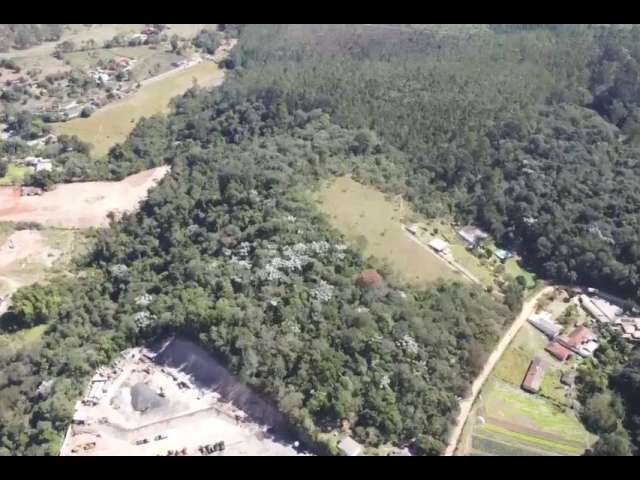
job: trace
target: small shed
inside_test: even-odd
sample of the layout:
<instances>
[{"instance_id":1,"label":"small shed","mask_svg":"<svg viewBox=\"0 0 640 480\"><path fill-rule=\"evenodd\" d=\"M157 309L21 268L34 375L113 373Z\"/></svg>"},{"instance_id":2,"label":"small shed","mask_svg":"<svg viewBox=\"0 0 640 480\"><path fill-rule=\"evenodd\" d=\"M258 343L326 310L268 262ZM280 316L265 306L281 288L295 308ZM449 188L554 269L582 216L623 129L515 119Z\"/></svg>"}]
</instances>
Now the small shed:
<instances>
[{"instance_id":1,"label":"small shed","mask_svg":"<svg viewBox=\"0 0 640 480\"><path fill-rule=\"evenodd\" d=\"M522 385L523 390L532 393L537 393L542 385L542 381L544 377L545 370L545 366L540 358L537 357L532 360L528 369Z\"/></svg>"},{"instance_id":2,"label":"small shed","mask_svg":"<svg viewBox=\"0 0 640 480\"><path fill-rule=\"evenodd\" d=\"M494 253L495 253L495 255L499 260L504 261L513 256L514 255L510 252L506 250L502 249L496 249Z\"/></svg>"},{"instance_id":3,"label":"small shed","mask_svg":"<svg viewBox=\"0 0 640 480\"><path fill-rule=\"evenodd\" d=\"M447 253L449 250L449 244L443 240L439 238L435 238L430 241L428 245L434 250L438 253Z\"/></svg>"},{"instance_id":4,"label":"small shed","mask_svg":"<svg viewBox=\"0 0 640 480\"><path fill-rule=\"evenodd\" d=\"M363 446L361 445L350 437L344 437L338 444L338 449L341 455L346 456L359 456L363 450Z\"/></svg>"}]
</instances>

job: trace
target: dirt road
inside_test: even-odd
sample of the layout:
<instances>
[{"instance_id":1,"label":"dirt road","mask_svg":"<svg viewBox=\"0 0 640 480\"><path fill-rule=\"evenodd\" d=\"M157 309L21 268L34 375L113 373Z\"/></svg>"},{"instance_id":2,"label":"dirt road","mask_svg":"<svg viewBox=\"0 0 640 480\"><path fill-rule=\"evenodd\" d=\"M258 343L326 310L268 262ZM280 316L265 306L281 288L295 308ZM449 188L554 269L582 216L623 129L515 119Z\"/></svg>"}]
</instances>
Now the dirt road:
<instances>
[{"instance_id":1,"label":"dirt road","mask_svg":"<svg viewBox=\"0 0 640 480\"><path fill-rule=\"evenodd\" d=\"M451 434L449 443L443 455L450 456L454 454L461 434L474 402L484 383L500 358L521 327L523 326L529 316L533 313L538 300L544 295L553 291L555 287L549 286L540 291L532 298L525 303L521 311L516 319L496 346L494 350L489 357L481 372L473 383L470 396L460 402L460 411L456 420L456 424Z\"/></svg>"},{"instance_id":2,"label":"dirt road","mask_svg":"<svg viewBox=\"0 0 640 480\"><path fill-rule=\"evenodd\" d=\"M451 258L447 258L441 255L436 252L430 247L426 245L412 234L405 229L404 225L400 225L406 236L411 240L419 245L424 249L439 259L447 265L447 266L460 273L466 278L476 284L483 286L479 279L457 262Z\"/></svg>"}]
</instances>

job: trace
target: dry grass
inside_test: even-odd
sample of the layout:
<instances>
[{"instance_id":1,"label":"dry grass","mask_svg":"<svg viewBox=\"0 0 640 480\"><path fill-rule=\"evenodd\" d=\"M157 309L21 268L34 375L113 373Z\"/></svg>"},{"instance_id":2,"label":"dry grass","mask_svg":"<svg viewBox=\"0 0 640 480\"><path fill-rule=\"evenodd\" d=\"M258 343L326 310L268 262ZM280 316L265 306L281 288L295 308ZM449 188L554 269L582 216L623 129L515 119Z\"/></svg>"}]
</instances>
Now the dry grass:
<instances>
[{"instance_id":1,"label":"dry grass","mask_svg":"<svg viewBox=\"0 0 640 480\"><path fill-rule=\"evenodd\" d=\"M411 214L405 208L405 212L401 212L398 204L385 198L384 194L370 187L357 183L349 177L341 177L322 188L319 194L320 209L329 216L331 223L351 241L364 247L364 252L389 262L398 276L413 283L421 284L442 278L463 281L463 277L454 271L434 255L427 251L408 237L401 227L402 216ZM361 239L366 239L366 243Z\"/></svg>"}]
</instances>

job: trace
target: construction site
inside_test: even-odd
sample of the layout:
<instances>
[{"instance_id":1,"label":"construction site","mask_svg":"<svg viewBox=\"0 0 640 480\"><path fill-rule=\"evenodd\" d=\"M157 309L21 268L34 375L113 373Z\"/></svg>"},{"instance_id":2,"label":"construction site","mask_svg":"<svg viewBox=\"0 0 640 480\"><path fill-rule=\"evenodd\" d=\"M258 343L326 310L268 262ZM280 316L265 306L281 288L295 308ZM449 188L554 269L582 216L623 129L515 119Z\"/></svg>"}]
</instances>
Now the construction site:
<instances>
[{"instance_id":1,"label":"construction site","mask_svg":"<svg viewBox=\"0 0 640 480\"><path fill-rule=\"evenodd\" d=\"M60 456L181 456L220 455L283 456L308 455L293 437L287 438L287 420L273 407L236 379L205 350L191 342L172 338L153 348L137 348L124 351L112 365L99 369L91 380L83 398L77 403L72 424L68 429L60 452Z\"/></svg>"}]
</instances>

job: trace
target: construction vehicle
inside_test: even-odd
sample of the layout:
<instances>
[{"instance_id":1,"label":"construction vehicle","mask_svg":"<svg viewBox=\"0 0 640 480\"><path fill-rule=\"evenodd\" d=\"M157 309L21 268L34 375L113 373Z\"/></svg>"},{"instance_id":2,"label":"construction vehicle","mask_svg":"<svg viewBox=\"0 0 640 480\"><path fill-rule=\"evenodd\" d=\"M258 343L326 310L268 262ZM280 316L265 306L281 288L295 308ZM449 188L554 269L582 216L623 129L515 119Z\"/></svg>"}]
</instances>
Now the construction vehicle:
<instances>
[{"instance_id":1,"label":"construction vehicle","mask_svg":"<svg viewBox=\"0 0 640 480\"><path fill-rule=\"evenodd\" d=\"M135 445L139 445L146 444L150 442L148 438L142 438L144 439L140 439L135 442Z\"/></svg>"},{"instance_id":2,"label":"construction vehicle","mask_svg":"<svg viewBox=\"0 0 640 480\"><path fill-rule=\"evenodd\" d=\"M167 438L167 435L161 434L160 434L155 437L154 436L154 441L158 441L163 440Z\"/></svg>"}]
</instances>

